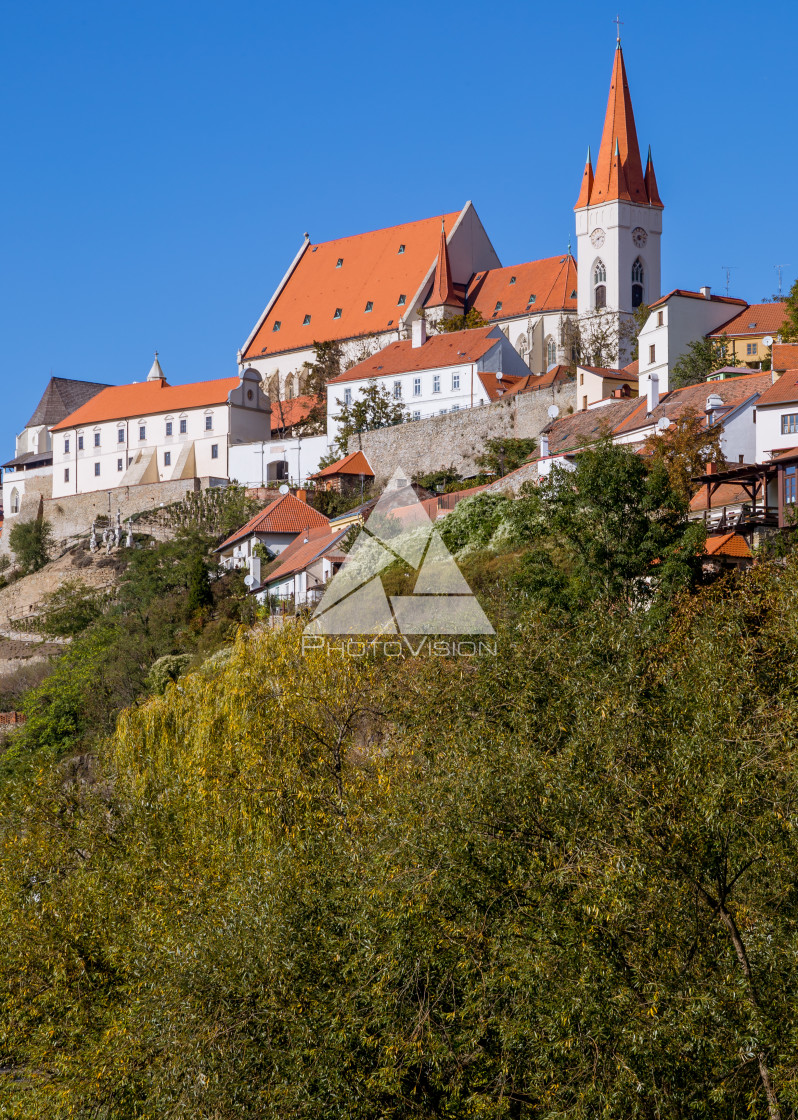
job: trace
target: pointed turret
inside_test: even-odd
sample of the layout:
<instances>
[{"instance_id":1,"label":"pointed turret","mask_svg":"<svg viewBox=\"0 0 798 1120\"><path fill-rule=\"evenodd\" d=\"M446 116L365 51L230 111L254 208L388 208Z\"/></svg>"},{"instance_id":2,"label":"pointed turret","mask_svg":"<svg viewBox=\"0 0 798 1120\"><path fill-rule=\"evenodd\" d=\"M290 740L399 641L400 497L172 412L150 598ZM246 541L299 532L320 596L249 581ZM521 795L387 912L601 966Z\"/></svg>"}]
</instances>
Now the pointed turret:
<instances>
[{"instance_id":1,"label":"pointed turret","mask_svg":"<svg viewBox=\"0 0 798 1120\"><path fill-rule=\"evenodd\" d=\"M588 147L587 156L580 192L577 202L574 208L576 210L588 206L590 202L594 179L590 147Z\"/></svg>"},{"instance_id":2,"label":"pointed turret","mask_svg":"<svg viewBox=\"0 0 798 1120\"><path fill-rule=\"evenodd\" d=\"M619 142L616 137L615 148L611 165L607 198L614 200L631 200L630 194L620 154Z\"/></svg>"},{"instance_id":3,"label":"pointed turret","mask_svg":"<svg viewBox=\"0 0 798 1120\"><path fill-rule=\"evenodd\" d=\"M647 162L645 174L645 183L649 204L656 207L665 208L658 193L657 183L652 158L650 145L649 144Z\"/></svg>"},{"instance_id":4,"label":"pointed turret","mask_svg":"<svg viewBox=\"0 0 798 1120\"><path fill-rule=\"evenodd\" d=\"M147 381L158 381L165 382L165 376L160 365L158 358L158 353L156 350L155 355L155 359L147 377Z\"/></svg>"},{"instance_id":5,"label":"pointed turret","mask_svg":"<svg viewBox=\"0 0 798 1120\"><path fill-rule=\"evenodd\" d=\"M440 306L457 307L462 305L462 300L456 295L451 277L451 273L445 229L445 225L442 218L440 244L433 288L426 306L431 308Z\"/></svg>"},{"instance_id":6,"label":"pointed turret","mask_svg":"<svg viewBox=\"0 0 798 1120\"><path fill-rule=\"evenodd\" d=\"M592 204L623 198L643 204L649 203L641 161L632 105L621 45L618 41L615 55L608 104L591 197ZM622 179L625 183L627 192L624 196L616 193ZM614 174L614 165L617 153L621 175Z\"/></svg>"}]
</instances>

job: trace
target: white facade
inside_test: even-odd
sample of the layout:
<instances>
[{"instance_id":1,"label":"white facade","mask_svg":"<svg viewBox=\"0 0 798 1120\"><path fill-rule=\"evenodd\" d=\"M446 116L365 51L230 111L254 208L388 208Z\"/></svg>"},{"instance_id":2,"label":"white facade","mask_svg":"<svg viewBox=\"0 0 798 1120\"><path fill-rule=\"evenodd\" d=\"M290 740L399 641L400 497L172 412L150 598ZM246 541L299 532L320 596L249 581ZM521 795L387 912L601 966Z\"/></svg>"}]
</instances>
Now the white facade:
<instances>
[{"instance_id":1,"label":"white facade","mask_svg":"<svg viewBox=\"0 0 798 1120\"><path fill-rule=\"evenodd\" d=\"M651 309L651 313L639 336L639 374L641 396L646 390L646 383L650 374L657 373L661 392L670 391L669 377L674 365L687 351L689 344L702 339L729 319L738 307L745 307L744 301L730 302L712 296L709 287L704 287L697 293L679 291L672 293Z\"/></svg>"},{"instance_id":2,"label":"white facade","mask_svg":"<svg viewBox=\"0 0 798 1120\"><path fill-rule=\"evenodd\" d=\"M2 499L6 533L9 531L10 519L20 512L26 492L26 484L30 483L32 488L37 494L45 492L49 495L50 480L52 475L52 464L50 459L51 445L50 433L46 426L38 425L34 427L26 427L15 439L15 458L18 459L28 455L32 456L30 464L4 468L2 483ZM37 457L42 457L46 462L37 463Z\"/></svg>"},{"instance_id":3,"label":"white facade","mask_svg":"<svg viewBox=\"0 0 798 1120\"><path fill-rule=\"evenodd\" d=\"M127 486L201 477L222 480L230 479L228 453L231 446L265 436L270 439L270 403L260 389L260 379L255 371L247 370L241 372L239 385L216 403L173 410L151 411L118 419L99 421L53 431L53 498ZM101 393L96 408L102 409Z\"/></svg>"},{"instance_id":4,"label":"white facade","mask_svg":"<svg viewBox=\"0 0 798 1120\"><path fill-rule=\"evenodd\" d=\"M774 453L798 447L798 400L757 407L756 418L756 463L768 463Z\"/></svg>"},{"instance_id":5,"label":"white facade","mask_svg":"<svg viewBox=\"0 0 798 1120\"><path fill-rule=\"evenodd\" d=\"M327 435L304 437L233 445L229 451L229 478L247 487L256 487L276 481L284 481L294 485L303 485L309 476L317 472L322 458L329 452L330 444Z\"/></svg>"}]
</instances>

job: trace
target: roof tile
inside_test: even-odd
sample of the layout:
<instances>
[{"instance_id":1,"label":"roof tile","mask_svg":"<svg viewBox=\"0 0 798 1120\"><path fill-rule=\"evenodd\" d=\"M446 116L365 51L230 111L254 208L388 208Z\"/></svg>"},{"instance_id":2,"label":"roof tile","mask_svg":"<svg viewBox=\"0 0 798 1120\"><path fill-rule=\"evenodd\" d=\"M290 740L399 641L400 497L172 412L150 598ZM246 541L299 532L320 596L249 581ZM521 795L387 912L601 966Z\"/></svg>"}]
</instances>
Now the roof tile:
<instances>
[{"instance_id":1,"label":"roof tile","mask_svg":"<svg viewBox=\"0 0 798 1120\"><path fill-rule=\"evenodd\" d=\"M236 542L256 533L301 533L305 528L320 527L327 528L329 519L311 506L290 494L281 495L258 513L217 547L216 552L221 551Z\"/></svg>"},{"instance_id":2,"label":"roof tile","mask_svg":"<svg viewBox=\"0 0 798 1120\"><path fill-rule=\"evenodd\" d=\"M88 424L138 417L196 407L204 407L227 402L229 393L240 384L238 376L169 387L165 381L156 380L120 386L112 386L104 389L53 427L54 431L69 429Z\"/></svg>"}]
</instances>

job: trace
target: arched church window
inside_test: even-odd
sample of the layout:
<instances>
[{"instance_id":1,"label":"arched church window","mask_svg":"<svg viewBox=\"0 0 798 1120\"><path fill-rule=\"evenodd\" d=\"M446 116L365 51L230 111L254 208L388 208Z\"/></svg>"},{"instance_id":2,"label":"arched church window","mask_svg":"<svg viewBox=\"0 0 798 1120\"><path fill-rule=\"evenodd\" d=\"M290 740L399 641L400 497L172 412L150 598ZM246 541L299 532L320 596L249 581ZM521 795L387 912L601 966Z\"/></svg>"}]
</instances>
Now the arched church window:
<instances>
[{"instance_id":1,"label":"arched church window","mask_svg":"<svg viewBox=\"0 0 798 1120\"><path fill-rule=\"evenodd\" d=\"M290 374L286 377L285 386L285 400L292 400L296 394L295 389L295 375Z\"/></svg>"},{"instance_id":2,"label":"arched church window","mask_svg":"<svg viewBox=\"0 0 798 1120\"><path fill-rule=\"evenodd\" d=\"M553 338L548 338L546 344L547 366L547 370L556 365L557 361L556 343Z\"/></svg>"},{"instance_id":3,"label":"arched church window","mask_svg":"<svg viewBox=\"0 0 798 1120\"><path fill-rule=\"evenodd\" d=\"M603 261L599 260L594 267L594 305L597 310L606 307L606 268Z\"/></svg>"},{"instance_id":4,"label":"arched church window","mask_svg":"<svg viewBox=\"0 0 798 1120\"><path fill-rule=\"evenodd\" d=\"M10 509L12 514L18 513L20 508L20 497L19 492L15 487L11 493Z\"/></svg>"},{"instance_id":5,"label":"arched church window","mask_svg":"<svg viewBox=\"0 0 798 1120\"><path fill-rule=\"evenodd\" d=\"M632 307L636 308L642 305L643 301L643 293L644 271L642 260L638 257L633 264L632 269Z\"/></svg>"},{"instance_id":6,"label":"arched church window","mask_svg":"<svg viewBox=\"0 0 798 1120\"><path fill-rule=\"evenodd\" d=\"M522 360L526 361L528 352L528 340L526 334L522 333L519 337L516 344L517 351L522 359Z\"/></svg>"}]
</instances>

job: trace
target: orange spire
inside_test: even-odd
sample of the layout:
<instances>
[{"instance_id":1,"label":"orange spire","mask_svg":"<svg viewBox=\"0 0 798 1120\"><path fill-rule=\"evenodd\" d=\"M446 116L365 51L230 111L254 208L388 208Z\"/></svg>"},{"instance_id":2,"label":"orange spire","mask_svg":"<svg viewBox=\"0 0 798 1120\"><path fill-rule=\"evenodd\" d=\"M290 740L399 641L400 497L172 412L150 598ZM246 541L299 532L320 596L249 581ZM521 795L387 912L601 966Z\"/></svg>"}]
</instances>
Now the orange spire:
<instances>
[{"instance_id":1,"label":"orange spire","mask_svg":"<svg viewBox=\"0 0 798 1120\"><path fill-rule=\"evenodd\" d=\"M607 197L614 200L632 200L628 187L620 155L618 138L616 138L615 150L611 166Z\"/></svg>"},{"instance_id":2,"label":"orange spire","mask_svg":"<svg viewBox=\"0 0 798 1120\"><path fill-rule=\"evenodd\" d=\"M588 147L587 158L584 172L579 196L574 209L579 209L589 205L594 180L590 147Z\"/></svg>"},{"instance_id":3,"label":"orange spire","mask_svg":"<svg viewBox=\"0 0 798 1120\"><path fill-rule=\"evenodd\" d=\"M452 281L444 221L442 218L440 246L433 288L430 296L426 303L427 307L448 306L455 306L462 302L456 296Z\"/></svg>"},{"instance_id":4,"label":"orange spire","mask_svg":"<svg viewBox=\"0 0 798 1120\"><path fill-rule=\"evenodd\" d=\"M616 49L609 98L591 198L592 204L622 198L645 204L649 202L642 167L631 100L620 41ZM614 166L616 153L619 161L619 175L615 175ZM622 180L626 188L626 193L622 195L617 193Z\"/></svg>"},{"instance_id":5,"label":"orange spire","mask_svg":"<svg viewBox=\"0 0 798 1120\"><path fill-rule=\"evenodd\" d=\"M658 193L657 183L653 165L650 146L649 145L645 177L645 184L649 202L654 207L665 208Z\"/></svg>"}]
</instances>

